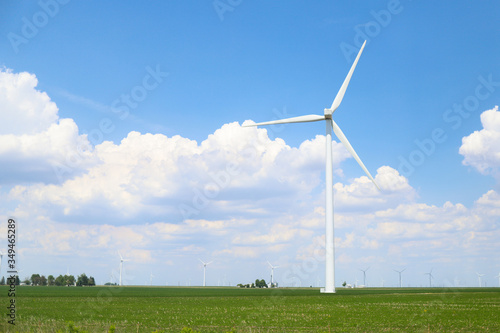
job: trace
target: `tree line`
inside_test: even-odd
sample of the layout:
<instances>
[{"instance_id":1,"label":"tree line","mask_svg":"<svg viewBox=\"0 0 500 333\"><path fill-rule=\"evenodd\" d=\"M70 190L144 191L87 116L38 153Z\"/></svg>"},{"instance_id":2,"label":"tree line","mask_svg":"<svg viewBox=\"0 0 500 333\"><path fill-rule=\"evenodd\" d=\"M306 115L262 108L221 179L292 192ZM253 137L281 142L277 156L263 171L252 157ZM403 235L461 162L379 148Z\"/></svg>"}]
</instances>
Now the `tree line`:
<instances>
[{"instance_id":1,"label":"tree line","mask_svg":"<svg viewBox=\"0 0 500 333\"><path fill-rule=\"evenodd\" d=\"M48 275L48 277L38 274L32 274L31 278L27 278L23 281L21 281L17 275L15 284L18 285L22 284L36 286L95 286L95 279L91 276L89 277L84 273L75 278L76 277L72 275L60 275L56 277L52 275ZM0 285L6 285L5 277L2 277L0 281Z\"/></svg>"},{"instance_id":2,"label":"tree line","mask_svg":"<svg viewBox=\"0 0 500 333\"><path fill-rule=\"evenodd\" d=\"M275 283L271 286L266 283L264 279L258 280L260 279L256 279L255 282L256 283L246 284L238 284L237 286L241 288L267 288L272 287L270 288L277 287L277 283Z\"/></svg>"}]
</instances>

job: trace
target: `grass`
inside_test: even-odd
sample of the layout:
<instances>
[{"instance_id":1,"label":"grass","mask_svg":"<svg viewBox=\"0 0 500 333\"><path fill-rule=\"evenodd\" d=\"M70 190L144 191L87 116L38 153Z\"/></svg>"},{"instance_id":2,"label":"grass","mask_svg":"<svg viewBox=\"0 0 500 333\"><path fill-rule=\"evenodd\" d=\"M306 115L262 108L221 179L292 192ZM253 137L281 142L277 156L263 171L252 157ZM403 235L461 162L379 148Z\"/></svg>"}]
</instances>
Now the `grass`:
<instances>
[{"instance_id":1,"label":"grass","mask_svg":"<svg viewBox=\"0 0 500 333\"><path fill-rule=\"evenodd\" d=\"M0 323L0 332L67 332L80 329L90 332L106 332L113 324L118 332L177 332L193 330L203 332L421 332L500 332L500 288L470 288L448 289L437 288L391 289L380 288L350 289L339 289L335 295L320 294L317 288L279 289L201 288L163 287L40 287L18 286L16 296L16 327L8 324L5 314ZM8 304L7 287L0 287L0 293L5 311Z\"/></svg>"}]
</instances>

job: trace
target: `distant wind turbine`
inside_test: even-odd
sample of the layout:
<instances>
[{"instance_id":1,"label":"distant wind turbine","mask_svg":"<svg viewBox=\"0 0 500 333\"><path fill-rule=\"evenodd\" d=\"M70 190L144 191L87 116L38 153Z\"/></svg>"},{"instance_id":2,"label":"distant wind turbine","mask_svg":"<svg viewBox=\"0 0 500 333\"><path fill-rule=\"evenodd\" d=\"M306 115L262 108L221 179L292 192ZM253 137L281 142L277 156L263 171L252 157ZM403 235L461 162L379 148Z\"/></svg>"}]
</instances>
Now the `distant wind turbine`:
<instances>
[{"instance_id":1,"label":"distant wind turbine","mask_svg":"<svg viewBox=\"0 0 500 333\"><path fill-rule=\"evenodd\" d=\"M496 276L494 277L497 278L499 279L499 288L500 286L500 273Z\"/></svg>"},{"instance_id":2,"label":"distant wind turbine","mask_svg":"<svg viewBox=\"0 0 500 333\"><path fill-rule=\"evenodd\" d=\"M321 289L321 292L328 293L335 293L334 278L335 268L334 257L335 259L334 248L334 229L333 206L333 169L332 146L332 137L331 133L332 129L338 138L355 159L377 188L379 188L374 179L365 166L339 127L332 119L332 115L337 109L341 103L353 73L366 43L366 40L362 46L342 85L335 98L330 108L324 109L324 115L308 115L279 120L243 125L243 127L265 125L325 121L326 123L326 183L326 201L325 222L326 226L325 245L326 254L325 287Z\"/></svg>"},{"instance_id":3,"label":"distant wind turbine","mask_svg":"<svg viewBox=\"0 0 500 333\"><path fill-rule=\"evenodd\" d=\"M118 253L120 257L120 261L119 278L119 285L122 286L122 274L123 266L123 262L129 261L128 259L124 259L120 253L119 251Z\"/></svg>"},{"instance_id":4,"label":"distant wind turbine","mask_svg":"<svg viewBox=\"0 0 500 333\"><path fill-rule=\"evenodd\" d=\"M280 267L278 266L273 266L268 260L267 262L271 269L271 288L273 287L274 283L274 269Z\"/></svg>"},{"instance_id":5,"label":"distant wind turbine","mask_svg":"<svg viewBox=\"0 0 500 333\"><path fill-rule=\"evenodd\" d=\"M364 281L363 285L366 286L366 271L368 271L370 267L369 267L364 270L360 269L363 273Z\"/></svg>"},{"instance_id":6,"label":"distant wind turbine","mask_svg":"<svg viewBox=\"0 0 500 333\"><path fill-rule=\"evenodd\" d=\"M204 262L200 259L198 260L201 262L202 262L204 268L203 275L203 285L205 288L206 284L206 269L207 265L208 265L213 262L211 261L206 263Z\"/></svg>"},{"instance_id":7,"label":"distant wind turbine","mask_svg":"<svg viewBox=\"0 0 500 333\"><path fill-rule=\"evenodd\" d=\"M399 286L401 289L402 285L402 282L401 273L405 271L406 268L404 268L404 269L400 271L395 270L393 270L399 274Z\"/></svg>"},{"instance_id":8,"label":"distant wind turbine","mask_svg":"<svg viewBox=\"0 0 500 333\"><path fill-rule=\"evenodd\" d=\"M432 270L434 269L431 269L431 271L427 273L424 273L424 275L428 275L429 277L429 287L432 287L432 277L433 279Z\"/></svg>"},{"instance_id":9,"label":"distant wind turbine","mask_svg":"<svg viewBox=\"0 0 500 333\"><path fill-rule=\"evenodd\" d=\"M1 251L0 252L0 272L1 274L1 269L2 261L4 253Z\"/></svg>"},{"instance_id":10,"label":"distant wind turbine","mask_svg":"<svg viewBox=\"0 0 500 333\"><path fill-rule=\"evenodd\" d=\"M499 272L497 276L495 276L498 280L498 285L500 288L500 274Z\"/></svg>"},{"instance_id":11,"label":"distant wind turbine","mask_svg":"<svg viewBox=\"0 0 500 333\"><path fill-rule=\"evenodd\" d=\"M152 280L154 276L151 270L150 277L150 286L152 286Z\"/></svg>"},{"instance_id":12,"label":"distant wind turbine","mask_svg":"<svg viewBox=\"0 0 500 333\"><path fill-rule=\"evenodd\" d=\"M486 274L481 274L476 272L476 273L478 277L479 287L482 287L482 279L480 278Z\"/></svg>"}]
</instances>

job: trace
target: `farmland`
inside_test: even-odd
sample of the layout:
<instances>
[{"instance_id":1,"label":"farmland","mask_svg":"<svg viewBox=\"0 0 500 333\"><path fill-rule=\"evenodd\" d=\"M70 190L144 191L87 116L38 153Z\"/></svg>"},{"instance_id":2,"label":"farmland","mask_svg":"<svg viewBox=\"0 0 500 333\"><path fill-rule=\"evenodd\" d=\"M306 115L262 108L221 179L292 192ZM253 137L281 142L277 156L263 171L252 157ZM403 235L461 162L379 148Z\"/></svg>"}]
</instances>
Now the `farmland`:
<instances>
[{"instance_id":1,"label":"farmland","mask_svg":"<svg viewBox=\"0 0 500 333\"><path fill-rule=\"evenodd\" d=\"M106 332L112 325L116 327L116 332L180 332L185 327L202 332L381 332L426 332L430 331L465 332L500 332L500 288L460 288L456 289L426 288L379 289L375 288L357 289L339 289L335 295L320 294L317 288L281 289L267 289L155 287L40 287L18 286L16 296L16 327L7 323L5 315L0 323L0 332L67 332L71 322L80 329L90 332ZM0 287L0 293L5 313L8 305L7 287Z\"/></svg>"}]
</instances>

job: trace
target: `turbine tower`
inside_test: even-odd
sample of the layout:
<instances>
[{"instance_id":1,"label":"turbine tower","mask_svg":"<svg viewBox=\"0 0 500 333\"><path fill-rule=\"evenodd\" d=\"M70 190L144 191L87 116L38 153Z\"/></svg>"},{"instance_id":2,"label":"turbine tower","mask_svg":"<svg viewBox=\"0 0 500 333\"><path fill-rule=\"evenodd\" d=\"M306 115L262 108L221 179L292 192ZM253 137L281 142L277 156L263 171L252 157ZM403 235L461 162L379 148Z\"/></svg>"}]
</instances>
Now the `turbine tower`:
<instances>
[{"instance_id":1,"label":"turbine tower","mask_svg":"<svg viewBox=\"0 0 500 333\"><path fill-rule=\"evenodd\" d=\"M154 276L151 270L150 277L150 286L152 286L152 280Z\"/></svg>"},{"instance_id":2,"label":"turbine tower","mask_svg":"<svg viewBox=\"0 0 500 333\"><path fill-rule=\"evenodd\" d=\"M274 274L274 269L280 267L278 266L273 266L268 260L267 262L271 269L271 288L273 287L274 283L274 278L273 280Z\"/></svg>"},{"instance_id":3,"label":"turbine tower","mask_svg":"<svg viewBox=\"0 0 500 333\"><path fill-rule=\"evenodd\" d=\"M400 271L395 270L393 270L399 274L399 286L401 289L402 285L402 281L401 274L404 270L405 271L406 268L404 268L404 269Z\"/></svg>"},{"instance_id":4,"label":"turbine tower","mask_svg":"<svg viewBox=\"0 0 500 333\"><path fill-rule=\"evenodd\" d=\"M119 278L119 286L122 286L122 274L123 266L123 262L129 261L128 259L124 259L121 255L119 251L118 253L120 257L120 261Z\"/></svg>"},{"instance_id":5,"label":"turbine tower","mask_svg":"<svg viewBox=\"0 0 500 333\"><path fill-rule=\"evenodd\" d=\"M208 265L213 262L211 261L206 263L204 262L200 259L199 258L200 263L201 261L204 267L203 276L203 285L205 288L206 284L206 269L207 265Z\"/></svg>"},{"instance_id":6,"label":"turbine tower","mask_svg":"<svg viewBox=\"0 0 500 333\"><path fill-rule=\"evenodd\" d=\"M432 287L432 277L433 279L432 270L434 269L431 269L431 271L427 273L424 273L424 275L429 275L429 287Z\"/></svg>"},{"instance_id":7,"label":"turbine tower","mask_svg":"<svg viewBox=\"0 0 500 333\"><path fill-rule=\"evenodd\" d=\"M370 267L369 267L364 270L360 269L363 273L364 281L363 285L366 286L366 271L368 271Z\"/></svg>"},{"instance_id":8,"label":"turbine tower","mask_svg":"<svg viewBox=\"0 0 500 333\"><path fill-rule=\"evenodd\" d=\"M341 103L353 73L366 43L366 40L362 46L342 85L335 98L330 108L324 110L324 115L308 115L266 122L243 125L243 127L280 124L325 121L326 123L326 185L326 200L325 223L326 227L325 244L326 254L325 287L320 290L325 293L335 293L334 278L334 273L335 269L334 262L334 230L333 207L333 172L332 149L332 130L358 163L377 188L379 188L375 181L339 127L332 119L332 115Z\"/></svg>"},{"instance_id":9,"label":"turbine tower","mask_svg":"<svg viewBox=\"0 0 500 333\"><path fill-rule=\"evenodd\" d=\"M500 286L500 273L496 276L494 277L497 278L499 279L499 288Z\"/></svg>"},{"instance_id":10,"label":"turbine tower","mask_svg":"<svg viewBox=\"0 0 500 333\"><path fill-rule=\"evenodd\" d=\"M479 287L482 287L482 279L480 278L486 274L481 274L476 272L476 273L478 277Z\"/></svg>"}]
</instances>

